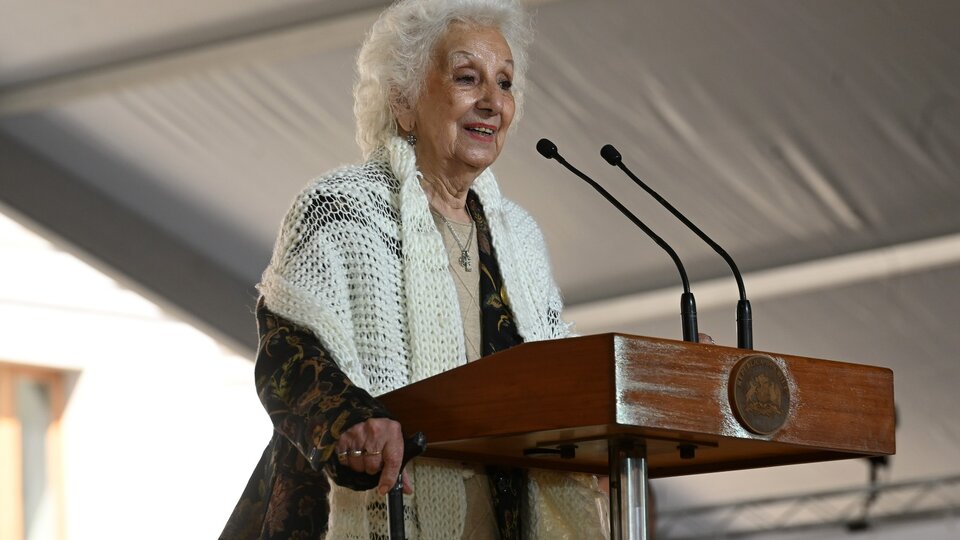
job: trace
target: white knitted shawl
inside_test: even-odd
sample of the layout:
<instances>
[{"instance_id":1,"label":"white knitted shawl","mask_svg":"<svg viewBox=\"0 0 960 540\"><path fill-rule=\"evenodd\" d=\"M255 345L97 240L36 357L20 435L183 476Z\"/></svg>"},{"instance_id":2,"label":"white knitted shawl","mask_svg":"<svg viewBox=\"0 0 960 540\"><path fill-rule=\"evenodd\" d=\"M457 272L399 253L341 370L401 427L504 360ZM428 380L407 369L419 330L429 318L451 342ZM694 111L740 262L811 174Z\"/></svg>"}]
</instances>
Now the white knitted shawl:
<instances>
[{"instance_id":1,"label":"white knitted shawl","mask_svg":"<svg viewBox=\"0 0 960 540\"><path fill-rule=\"evenodd\" d=\"M441 237L431 216L412 148L398 137L364 164L341 168L312 182L296 199L284 222L270 263L258 287L270 310L313 331L353 383L376 396L464 364L466 358L456 290ZM527 342L568 336L568 327L558 318L563 306L550 270L542 236L531 217L518 206L503 197L489 168L472 185L483 206L519 333ZM602 538L597 491L569 475L538 472L530 475L529 494L537 499L525 518L525 538L556 538L565 521L572 523L571 538ZM406 498L408 538L456 539L461 537L465 512L464 473L458 466L415 465L415 495ZM389 537L384 500L373 491L358 492L332 485L329 538L363 540Z\"/></svg>"}]
</instances>

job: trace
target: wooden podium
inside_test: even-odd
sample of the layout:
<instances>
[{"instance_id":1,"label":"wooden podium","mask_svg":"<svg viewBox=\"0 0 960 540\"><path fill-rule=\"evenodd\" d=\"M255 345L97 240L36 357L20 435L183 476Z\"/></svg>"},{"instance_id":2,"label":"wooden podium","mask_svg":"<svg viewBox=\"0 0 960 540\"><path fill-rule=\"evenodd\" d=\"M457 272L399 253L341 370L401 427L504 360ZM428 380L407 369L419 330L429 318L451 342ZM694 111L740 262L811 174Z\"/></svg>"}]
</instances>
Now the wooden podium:
<instances>
[{"instance_id":1,"label":"wooden podium","mask_svg":"<svg viewBox=\"0 0 960 540\"><path fill-rule=\"evenodd\" d=\"M427 457L611 475L611 538L646 538L646 481L651 478L891 454L895 453L893 375L890 369L711 345L618 334L599 335L524 344L383 395L379 398L409 433L422 430L428 442Z\"/></svg>"}]
</instances>

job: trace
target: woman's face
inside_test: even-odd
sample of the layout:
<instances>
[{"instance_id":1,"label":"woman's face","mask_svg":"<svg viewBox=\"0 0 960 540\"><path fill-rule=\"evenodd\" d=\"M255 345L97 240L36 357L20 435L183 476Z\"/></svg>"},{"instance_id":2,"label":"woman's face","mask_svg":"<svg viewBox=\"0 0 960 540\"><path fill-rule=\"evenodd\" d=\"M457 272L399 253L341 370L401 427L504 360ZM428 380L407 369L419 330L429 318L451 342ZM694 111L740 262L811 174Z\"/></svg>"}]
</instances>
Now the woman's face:
<instances>
[{"instance_id":1,"label":"woman's face","mask_svg":"<svg viewBox=\"0 0 960 540\"><path fill-rule=\"evenodd\" d=\"M398 117L402 128L417 135L416 151L420 168L427 174L448 175L477 174L495 161L504 145L508 128L514 116L515 104L511 88L514 67L510 48L497 29L485 27L476 27L455 22L435 46L432 64L428 69L417 107L405 117Z\"/></svg>"}]
</instances>

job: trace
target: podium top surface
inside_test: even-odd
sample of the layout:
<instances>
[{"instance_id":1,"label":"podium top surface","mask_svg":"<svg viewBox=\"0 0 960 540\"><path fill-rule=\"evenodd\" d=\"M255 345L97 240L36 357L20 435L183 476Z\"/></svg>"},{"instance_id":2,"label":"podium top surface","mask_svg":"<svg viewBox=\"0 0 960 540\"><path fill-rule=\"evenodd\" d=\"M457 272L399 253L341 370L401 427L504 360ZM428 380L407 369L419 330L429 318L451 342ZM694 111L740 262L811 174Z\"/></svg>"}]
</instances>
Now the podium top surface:
<instances>
[{"instance_id":1,"label":"podium top surface","mask_svg":"<svg viewBox=\"0 0 960 540\"><path fill-rule=\"evenodd\" d=\"M379 398L402 424L405 432L424 431L428 441L428 456L463 461L606 473L609 439L630 439L646 444L650 477L668 476L890 454L895 452L893 389L893 374L889 369L791 355L620 334L603 334L524 344L383 395ZM573 457L552 454L560 447L573 448Z\"/></svg>"}]
</instances>

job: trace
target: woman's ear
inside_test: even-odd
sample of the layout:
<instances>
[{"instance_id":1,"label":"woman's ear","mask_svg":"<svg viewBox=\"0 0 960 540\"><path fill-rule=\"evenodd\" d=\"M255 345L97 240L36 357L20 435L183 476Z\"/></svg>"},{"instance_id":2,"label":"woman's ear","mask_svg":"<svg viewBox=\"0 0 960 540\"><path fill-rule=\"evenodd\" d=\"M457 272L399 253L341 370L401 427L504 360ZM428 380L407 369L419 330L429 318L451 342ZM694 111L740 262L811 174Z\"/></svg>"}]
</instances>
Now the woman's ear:
<instances>
[{"instance_id":1,"label":"woman's ear","mask_svg":"<svg viewBox=\"0 0 960 540\"><path fill-rule=\"evenodd\" d=\"M415 112L405 97L400 95L399 92L395 92L391 97L390 106L399 128L404 133L412 133L415 128Z\"/></svg>"}]
</instances>

